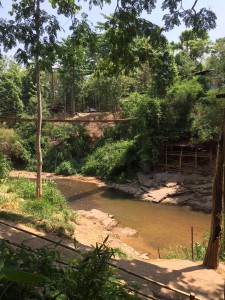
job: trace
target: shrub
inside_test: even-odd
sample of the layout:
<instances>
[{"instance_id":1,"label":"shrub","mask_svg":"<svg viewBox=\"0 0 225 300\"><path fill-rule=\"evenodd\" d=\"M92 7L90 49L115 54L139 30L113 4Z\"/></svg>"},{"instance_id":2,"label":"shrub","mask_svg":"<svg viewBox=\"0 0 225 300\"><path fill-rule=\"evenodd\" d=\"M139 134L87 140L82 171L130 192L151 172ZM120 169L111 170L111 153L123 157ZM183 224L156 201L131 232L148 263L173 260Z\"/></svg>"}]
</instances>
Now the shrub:
<instances>
[{"instance_id":1,"label":"shrub","mask_svg":"<svg viewBox=\"0 0 225 300\"><path fill-rule=\"evenodd\" d=\"M125 126L121 125L120 128L122 128L122 135L124 135L124 131L127 132L127 138L135 140L136 148L137 151L136 156L136 160L141 167L145 168L151 164L156 162L158 157L162 142L165 140L164 131L162 125L162 117L161 102L160 100L151 98L147 95L142 95L135 93L130 95L127 99L121 102L122 109L122 117L131 117L135 118L135 120L124 125Z\"/></svg>"},{"instance_id":2,"label":"shrub","mask_svg":"<svg viewBox=\"0 0 225 300\"><path fill-rule=\"evenodd\" d=\"M23 140L22 140L14 130L15 129L1 128L0 129L0 150L15 164L24 164L28 163L30 157L28 151L25 149Z\"/></svg>"},{"instance_id":3,"label":"shrub","mask_svg":"<svg viewBox=\"0 0 225 300\"><path fill-rule=\"evenodd\" d=\"M9 161L8 159L7 161L6 155L5 157L1 151L0 152L0 179L2 179L6 178L10 170L10 165L11 165Z\"/></svg>"},{"instance_id":4,"label":"shrub","mask_svg":"<svg viewBox=\"0 0 225 300\"><path fill-rule=\"evenodd\" d=\"M189 139L191 134L191 123L190 114L193 107L197 102L200 97L204 95L203 87L201 85L198 81L198 79L194 77L194 78L176 82L173 87L169 89L162 106L163 110L163 114L162 119L163 123L164 133L170 140L175 141L183 139L184 140Z\"/></svg>"},{"instance_id":5,"label":"shrub","mask_svg":"<svg viewBox=\"0 0 225 300\"><path fill-rule=\"evenodd\" d=\"M48 138L48 145L43 157L44 162L43 169L47 171L54 172L58 174L66 175L70 175L76 173L73 166L73 161L76 160L76 164L79 164L79 161L86 156L89 151L89 136L86 130L83 126L77 125L66 124L54 125L54 127L50 127L46 128L44 133Z\"/></svg>"},{"instance_id":6,"label":"shrub","mask_svg":"<svg viewBox=\"0 0 225 300\"><path fill-rule=\"evenodd\" d=\"M216 94L218 94L218 90L212 90L207 93L206 97L200 99L195 105L192 110L191 117L192 124L191 125L191 134L193 139L202 142L206 142L218 139L219 131L222 120L223 112L225 105L225 99L216 99Z\"/></svg>"},{"instance_id":7,"label":"shrub","mask_svg":"<svg viewBox=\"0 0 225 300\"><path fill-rule=\"evenodd\" d=\"M73 163L70 161L63 161L61 164L56 167L55 172L57 174L59 174L67 176L71 175L76 173L75 168L74 170Z\"/></svg>"},{"instance_id":8,"label":"shrub","mask_svg":"<svg viewBox=\"0 0 225 300\"><path fill-rule=\"evenodd\" d=\"M86 299L99 300L112 299L117 300L124 299L140 299L135 293L131 293L128 289L119 282L115 274L115 269L109 266L108 262L114 255L114 250L110 248L104 243L100 245L96 245L95 249L86 253L81 253L81 258L74 260L66 266L59 263L60 255L55 249L50 249L46 247L41 248L34 251L30 248L23 246L15 249L9 243L4 240L0 240L0 263L0 290L1 298L10 300L19 299L54 299L58 300L67 299L73 300Z\"/></svg>"},{"instance_id":9,"label":"shrub","mask_svg":"<svg viewBox=\"0 0 225 300\"><path fill-rule=\"evenodd\" d=\"M129 141L121 140L122 141L113 142L107 141L104 146L95 149L94 152L87 157L86 161L82 167L82 173L89 175L93 175L106 177L107 179L111 179L115 178L122 173L128 169L130 169L135 160L135 147L133 141Z\"/></svg>"},{"instance_id":10,"label":"shrub","mask_svg":"<svg viewBox=\"0 0 225 300\"><path fill-rule=\"evenodd\" d=\"M44 227L45 230L55 232L61 234L65 234L65 230L67 230L71 233L73 233L74 229L68 222L68 220L75 221L76 216L75 212L70 209L67 204L66 200L62 194L58 190L55 183L49 180L43 181L43 193L41 199L36 199L35 196L36 185L35 182L24 178L18 178L6 181L9 187L7 191L13 193L23 201L18 200L19 206L19 212L23 213L23 215L27 216L36 221L35 226L40 227ZM36 220L42 220L39 222Z\"/></svg>"}]
</instances>

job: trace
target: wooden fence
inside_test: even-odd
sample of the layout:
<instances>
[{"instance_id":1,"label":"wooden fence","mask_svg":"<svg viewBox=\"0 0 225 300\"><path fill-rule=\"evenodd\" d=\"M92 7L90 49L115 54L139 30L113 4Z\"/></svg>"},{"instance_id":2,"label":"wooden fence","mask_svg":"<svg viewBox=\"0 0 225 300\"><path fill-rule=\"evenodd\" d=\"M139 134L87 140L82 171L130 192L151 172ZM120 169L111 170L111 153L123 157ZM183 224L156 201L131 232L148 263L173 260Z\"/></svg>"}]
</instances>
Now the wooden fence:
<instances>
[{"instance_id":1,"label":"wooden fence","mask_svg":"<svg viewBox=\"0 0 225 300\"><path fill-rule=\"evenodd\" d=\"M171 143L165 145L162 150L158 162L155 166L156 169L160 171L189 172L193 173L212 174L214 171L217 147L216 148L216 143L208 144L198 144L194 145L186 143Z\"/></svg>"}]
</instances>

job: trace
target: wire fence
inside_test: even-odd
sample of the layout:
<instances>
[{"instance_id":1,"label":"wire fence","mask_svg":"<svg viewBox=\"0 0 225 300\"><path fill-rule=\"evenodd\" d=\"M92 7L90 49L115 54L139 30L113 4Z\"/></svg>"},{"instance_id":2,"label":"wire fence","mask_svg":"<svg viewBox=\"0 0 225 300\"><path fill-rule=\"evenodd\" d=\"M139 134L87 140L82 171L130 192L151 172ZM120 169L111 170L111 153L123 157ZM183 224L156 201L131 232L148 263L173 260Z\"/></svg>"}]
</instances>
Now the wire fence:
<instances>
[{"instance_id":1,"label":"wire fence","mask_svg":"<svg viewBox=\"0 0 225 300\"><path fill-rule=\"evenodd\" d=\"M199 300L201 300L202 299L198 297L192 292L188 293L164 284L160 282L151 279L145 276L143 276L132 271L126 269L117 265L115 259L111 259L112 262L108 262L109 265L115 268L120 271L124 272L127 274L131 275L137 279L140 279L148 283L148 284L152 284L160 288L163 288L183 296L186 297L182 299ZM28 234L35 237L49 242L57 247L61 247L74 252L79 253L76 249L70 246L63 244L60 242L56 242L53 240L35 233L11 224L9 224L0 220L0 224ZM127 286L131 291L135 292L141 296L145 297L145 299L158 299L156 298L148 295L139 291L128 286ZM17 247L22 247L25 249L29 249L28 251L36 251L33 249L31 249L16 243L10 242L13 245ZM61 264L66 265L67 267L68 263L58 260L54 261Z\"/></svg>"}]
</instances>

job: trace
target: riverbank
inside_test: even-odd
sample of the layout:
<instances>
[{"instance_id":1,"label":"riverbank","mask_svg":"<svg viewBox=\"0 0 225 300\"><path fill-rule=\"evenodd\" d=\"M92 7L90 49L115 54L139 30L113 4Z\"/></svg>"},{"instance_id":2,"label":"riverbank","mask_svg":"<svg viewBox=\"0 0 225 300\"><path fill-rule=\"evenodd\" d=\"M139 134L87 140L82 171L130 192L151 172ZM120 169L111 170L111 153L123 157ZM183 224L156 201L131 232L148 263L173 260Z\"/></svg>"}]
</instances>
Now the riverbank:
<instances>
[{"instance_id":1,"label":"riverbank","mask_svg":"<svg viewBox=\"0 0 225 300\"><path fill-rule=\"evenodd\" d=\"M195 210L206 212L211 212L212 204L212 183L213 179L212 175L186 174L163 172L156 172L148 174L137 173L137 179L131 182L127 182L126 184L119 184L111 182L105 183L95 177L85 177L81 175L63 176L59 176L52 173L43 173L43 178L55 180L62 178L72 179L83 182L89 182L97 184L100 187L111 187L129 194L140 200L141 200L158 204L166 204L188 206ZM36 172L18 171L12 171L9 176L15 177L22 176L34 179L36 178Z\"/></svg>"},{"instance_id":2,"label":"riverbank","mask_svg":"<svg viewBox=\"0 0 225 300\"><path fill-rule=\"evenodd\" d=\"M121 266L147 277L164 283L187 292L194 292L202 299L222 299L223 291L223 283L225 276L225 271L223 263L219 270L215 271L205 268L199 263L189 261L157 259L147 259L148 257L146 253L139 253L121 241L119 234L114 231L114 227L116 230L116 220L110 215L95 210L94 212L80 212L74 228L74 235L78 241L78 245L83 250L87 250L97 242L102 242L108 234L109 237L108 242L111 247L118 248L129 256L127 259L120 259L118 263ZM85 178L78 176L73 176L72 179L88 182L93 182L101 187L106 185L94 178ZM22 176L34 179L36 175L35 173L17 171L19 172L12 172L10 176L15 177ZM49 173L43 174L43 178L50 179L57 179L62 178ZM148 289L150 294L154 287L148 285L148 287L144 281L144 293ZM7 229L5 233L8 239L12 237L12 234ZM125 279L126 281L133 280L128 275ZM21 239L28 240L28 238L20 235ZM17 242L19 234L14 234ZM53 236L54 241L58 239ZM172 296L175 300L176 298L174 294ZM60 238L60 240L64 242L64 239ZM4 235L2 230L1 236ZM136 234L134 230L132 234ZM127 234L126 229L124 234ZM166 291L159 291L164 293Z\"/></svg>"},{"instance_id":3,"label":"riverbank","mask_svg":"<svg viewBox=\"0 0 225 300\"><path fill-rule=\"evenodd\" d=\"M210 216L206 214L194 211L187 207L180 208L176 205L157 205L148 200L134 201L125 194L114 191L111 189L103 189L107 185L94 177L85 177L76 175L67 177L57 176L51 173L43 173L43 178L54 179L60 190L67 199L70 207L78 213L82 219L76 229L76 235L81 239L86 239L85 243L92 245L97 241L102 242L105 236L109 234L112 247L119 248L124 252L131 256L142 256L146 259L151 258L156 258L159 256L158 249L162 258L172 248L174 252L177 244L189 248L190 244L190 235L191 225L194 229L194 240L198 242L202 242L202 234L210 228ZM164 176L164 182L161 175L161 181L154 179L155 189L148 189L160 197L164 194L176 190L175 180L171 178L171 174L166 184ZM149 184L149 179L143 176L147 175L138 174L139 179L144 185L131 183L128 185L120 185L120 187L128 189L133 192L140 188ZM15 171L11 173L12 177L24 176L35 180L36 174L32 172L20 171ZM111 215L115 215L117 220L111 220ZM177 229L177 224L182 224L182 228ZM184 196L183 193L175 198ZM112 200L116 194L116 201ZM103 211L96 213L96 209ZM165 185L160 188L158 184ZM90 227L90 238L85 232L89 234ZM168 221L170 225L168 229L167 224ZM131 250L133 248L137 253ZM159 231L164 228L163 232ZM159 214L162 217L158 218ZM80 214L79 210L82 210Z\"/></svg>"},{"instance_id":4,"label":"riverbank","mask_svg":"<svg viewBox=\"0 0 225 300\"><path fill-rule=\"evenodd\" d=\"M212 204L211 195L212 197L212 184L213 178L210 174L205 176L197 174L186 174L162 172L156 172L149 174L137 173L138 177L136 181L125 184L121 184L109 183L109 186L118 189L127 193L141 200L150 202L158 204L168 204L175 205L188 206L195 210L206 212L211 212Z\"/></svg>"},{"instance_id":5,"label":"riverbank","mask_svg":"<svg viewBox=\"0 0 225 300\"><path fill-rule=\"evenodd\" d=\"M118 259L113 263L131 272L162 283L172 288L180 290L187 293L191 292L196 294L196 296L203 300L216 299L223 299L223 291L225 275L225 269L224 264L220 264L218 270L211 270L202 266L201 262L196 262L173 259L174 260L157 259L153 259L146 261L139 258L131 257L133 258L124 258ZM31 233L21 232L20 230L0 224L0 238L8 240L15 243L24 243L24 245L34 249L46 246L51 247L49 240L74 248L73 242L69 239L59 237L41 232L23 225L7 221L8 224L18 227ZM140 287L140 291L152 297L158 295L157 299L184 299L184 296L178 294L145 281L124 272L120 272L120 278L127 283L137 281ZM56 249L61 252L61 257L67 261L74 258L75 255L73 251L63 248L58 245ZM79 242L77 245L81 251L86 251L91 248ZM39 236L49 239L48 241L36 238ZM36 236L32 236L33 232Z\"/></svg>"},{"instance_id":6,"label":"riverbank","mask_svg":"<svg viewBox=\"0 0 225 300\"><path fill-rule=\"evenodd\" d=\"M13 204L5 200L0 208L5 212L6 219L8 219L6 214L13 214L13 219L19 219L21 223L26 224L35 228L43 228L44 231L49 232L60 232L62 236L66 236L74 238L81 244L88 248L97 243L102 243L107 236L109 236L108 243L110 247L118 249L122 254L129 257L140 258L147 260L149 259L146 253L140 253L125 243L123 239L127 237L134 237L138 234L136 230L131 228L126 227L124 228L117 225L118 223L113 216L107 213L104 213L97 209L93 209L90 211L80 210L76 210L76 220L75 222L68 220L67 224L63 224L70 227L69 232L65 227L65 230L54 229L54 224L51 224L48 228L43 224L47 222L46 219L44 223L43 220L37 220L37 225L34 219L31 223L29 216L22 214L21 210L15 209L18 205L16 203L22 199L17 199L13 200ZM12 171L9 176L13 178L18 178L22 177L30 179L36 179L36 173L24 171ZM96 184L97 180L94 178L86 178L77 176L73 176L69 179L76 179L76 181L94 182ZM62 176L57 176L51 173L43 173L43 179L59 180ZM101 187L105 185L99 181L98 184ZM4 198L7 199L7 192L3 194ZM62 219L64 217L56 215L55 217ZM8 198L11 199L11 194ZM53 216L49 216L50 219ZM18 213L18 218L16 217Z\"/></svg>"}]
</instances>

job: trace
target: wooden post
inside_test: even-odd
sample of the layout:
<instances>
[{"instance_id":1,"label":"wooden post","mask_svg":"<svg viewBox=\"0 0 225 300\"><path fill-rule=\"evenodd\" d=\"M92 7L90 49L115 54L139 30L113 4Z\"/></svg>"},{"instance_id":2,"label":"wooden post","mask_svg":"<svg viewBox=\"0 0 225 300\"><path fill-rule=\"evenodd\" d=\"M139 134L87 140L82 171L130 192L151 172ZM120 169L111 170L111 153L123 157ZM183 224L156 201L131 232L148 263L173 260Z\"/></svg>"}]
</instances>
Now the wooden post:
<instances>
[{"instance_id":1,"label":"wooden post","mask_svg":"<svg viewBox=\"0 0 225 300\"><path fill-rule=\"evenodd\" d=\"M160 250L158 246L158 255L159 259L161 259Z\"/></svg>"},{"instance_id":2,"label":"wooden post","mask_svg":"<svg viewBox=\"0 0 225 300\"><path fill-rule=\"evenodd\" d=\"M224 281L224 300L225 298L225 279Z\"/></svg>"},{"instance_id":3,"label":"wooden post","mask_svg":"<svg viewBox=\"0 0 225 300\"><path fill-rule=\"evenodd\" d=\"M66 93L64 90L64 113L68 112L67 111L67 100Z\"/></svg>"},{"instance_id":4,"label":"wooden post","mask_svg":"<svg viewBox=\"0 0 225 300\"><path fill-rule=\"evenodd\" d=\"M197 174L198 167L197 162L197 158L198 152L197 154L197 149L196 147L195 158L195 171Z\"/></svg>"},{"instance_id":5,"label":"wooden post","mask_svg":"<svg viewBox=\"0 0 225 300\"><path fill-rule=\"evenodd\" d=\"M223 236L223 250L225 250L225 164L223 164L223 182L222 191L223 197L222 195L223 201L223 228L222 232Z\"/></svg>"},{"instance_id":6,"label":"wooden post","mask_svg":"<svg viewBox=\"0 0 225 300\"><path fill-rule=\"evenodd\" d=\"M190 293L190 300L195 300L195 293Z\"/></svg>"},{"instance_id":7,"label":"wooden post","mask_svg":"<svg viewBox=\"0 0 225 300\"><path fill-rule=\"evenodd\" d=\"M182 150L183 150L181 146L180 158L179 165L179 170L181 173L182 161Z\"/></svg>"},{"instance_id":8,"label":"wooden post","mask_svg":"<svg viewBox=\"0 0 225 300\"><path fill-rule=\"evenodd\" d=\"M213 173L213 156L212 147L210 144L210 173Z\"/></svg>"},{"instance_id":9,"label":"wooden post","mask_svg":"<svg viewBox=\"0 0 225 300\"><path fill-rule=\"evenodd\" d=\"M42 158L41 140L42 128L42 103L41 92L40 67L39 51L40 47L40 0L36 2L35 14L36 14L35 20L36 42L35 66L36 72L36 89L38 105L37 122L36 144L37 162L37 169L36 188L36 198L40 198L42 195L42 163L43 165Z\"/></svg>"},{"instance_id":10,"label":"wooden post","mask_svg":"<svg viewBox=\"0 0 225 300\"><path fill-rule=\"evenodd\" d=\"M168 162L167 153L167 144L166 147L166 171L168 171L167 160Z\"/></svg>"},{"instance_id":11,"label":"wooden post","mask_svg":"<svg viewBox=\"0 0 225 300\"><path fill-rule=\"evenodd\" d=\"M225 279L224 281L224 300L225 298Z\"/></svg>"},{"instance_id":12,"label":"wooden post","mask_svg":"<svg viewBox=\"0 0 225 300\"><path fill-rule=\"evenodd\" d=\"M193 227L191 227L191 242L192 256L192 261L194 261L194 242L193 231Z\"/></svg>"}]
</instances>

